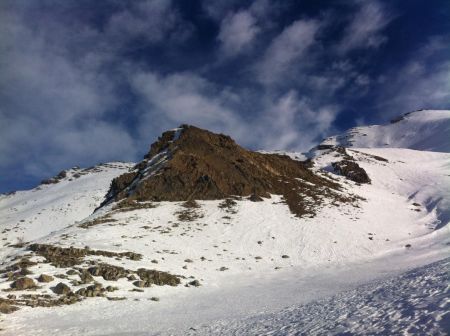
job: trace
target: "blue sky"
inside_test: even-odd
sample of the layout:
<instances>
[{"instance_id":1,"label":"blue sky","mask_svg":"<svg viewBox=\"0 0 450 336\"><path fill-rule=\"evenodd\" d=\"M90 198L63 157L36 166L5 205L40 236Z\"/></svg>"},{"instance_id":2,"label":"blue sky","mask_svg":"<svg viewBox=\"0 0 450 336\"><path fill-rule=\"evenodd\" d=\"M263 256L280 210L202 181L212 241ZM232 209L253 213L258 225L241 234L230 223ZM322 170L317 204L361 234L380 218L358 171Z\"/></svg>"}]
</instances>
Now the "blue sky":
<instances>
[{"instance_id":1,"label":"blue sky","mask_svg":"<svg viewBox=\"0 0 450 336\"><path fill-rule=\"evenodd\" d=\"M114 0L108 1L2 0L0 7L0 192L33 187L42 179L75 165L86 166L114 160L138 161L162 131L186 123L229 134L241 144L252 149L268 149L307 150L323 138L356 125L384 122L397 115L420 108L450 109L450 2L446 0L421 1L383 0L223 1L172 1L166 0L128 1Z\"/></svg>"}]
</instances>

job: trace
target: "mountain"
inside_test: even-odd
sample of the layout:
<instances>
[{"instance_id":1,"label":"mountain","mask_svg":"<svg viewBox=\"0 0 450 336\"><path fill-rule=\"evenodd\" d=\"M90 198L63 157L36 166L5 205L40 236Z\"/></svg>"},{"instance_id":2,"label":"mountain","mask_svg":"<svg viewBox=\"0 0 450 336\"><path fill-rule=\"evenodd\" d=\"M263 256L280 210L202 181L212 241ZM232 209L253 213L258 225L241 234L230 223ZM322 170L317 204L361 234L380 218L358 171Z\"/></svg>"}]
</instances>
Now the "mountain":
<instances>
[{"instance_id":1,"label":"mountain","mask_svg":"<svg viewBox=\"0 0 450 336\"><path fill-rule=\"evenodd\" d=\"M449 278L435 265L446 265L450 249L450 173L450 154L443 144L448 126L448 111L418 111L388 125L361 127L329 139L309 152L308 159L295 153L269 153L249 151L235 143L230 137L187 125L162 133L141 162L103 164L86 169L75 168L64 171L33 189L0 196L1 262L0 271L0 313L9 313L0 324L4 335L127 334L203 334L264 333L253 322L266 318L281 330L288 325L300 327L291 320L308 321L307 330L327 331L322 316L338 319L336 330L358 333L365 326L349 317L343 317L339 307L357 312L360 320L369 318L371 304L362 293L370 292L374 296L386 289L372 304L386 309L388 322L381 324L371 317L378 333L401 329L433 334L443 334L447 325L442 297L433 295L443 289L438 285ZM407 304L407 297L421 292L430 293L427 307L434 310L425 317L431 322L423 325L420 312L411 317L394 302ZM406 288L397 302L391 282L396 281ZM409 302L412 311L421 312L422 298ZM421 130L417 136L410 135L410 129Z\"/></svg>"},{"instance_id":2,"label":"mountain","mask_svg":"<svg viewBox=\"0 0 450 336\"><path fill-rule=\"evenodd\" d=\"M108 204L112 201L170 201L215 200L231 197L249 197L253 200L263 201L261 197L269 198L271 194L282 195L292 212L299 216L313 214L312 206L319 207L324 196L332 197L341 201L346 201L340 196L338 184L310 170L308 161L296 161L285 155L260 153L247 150L238 145L228 136L213 133L193 126L184 125L177 129L166 132L154 143L143 161L139 162L132 171L113 179L104 204ZM314 200L313 204L305 199L305 195Z\"/></svg>"},{"instance_id":3,"label":"mountain","mask_svg":"<svg viewBox=\"0 0 450 336\"><path fill-rule=\"evenodd\" d=\"M346 147L373 148L407 148L417 150L439 152L450 152L450 110L422 110L408 113L391 121L391 123L386 125L378 125L358 127L353 128L341 135L331 137L326 139L322 144L325 145L338 145Z\"/></svg>"}]
</instances>

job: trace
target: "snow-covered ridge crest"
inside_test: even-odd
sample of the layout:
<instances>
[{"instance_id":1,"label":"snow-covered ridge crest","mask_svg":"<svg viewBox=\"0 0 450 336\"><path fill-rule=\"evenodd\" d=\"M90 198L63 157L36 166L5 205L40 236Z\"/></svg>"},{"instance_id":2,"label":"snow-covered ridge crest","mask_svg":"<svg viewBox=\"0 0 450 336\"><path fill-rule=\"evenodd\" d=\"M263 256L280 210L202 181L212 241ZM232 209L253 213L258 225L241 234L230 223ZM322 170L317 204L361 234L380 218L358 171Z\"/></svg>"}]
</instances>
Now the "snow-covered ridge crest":
<instances>
[{"instance_id":1,"label":"snow-covered ridge crest","mask_svg":"<svg viewBox=\"0 0 450 336\"><path fill-rule=\"evenodd\" d=\"M372 148L404 148L427 151L440 152L450 152L450 110L419 110L421 111L410 112L392 120L390 124L369 126L355 127L340 135L329 137L322 142L322 145L337 145L347 147Z\"/></svg>"}]
</instances>

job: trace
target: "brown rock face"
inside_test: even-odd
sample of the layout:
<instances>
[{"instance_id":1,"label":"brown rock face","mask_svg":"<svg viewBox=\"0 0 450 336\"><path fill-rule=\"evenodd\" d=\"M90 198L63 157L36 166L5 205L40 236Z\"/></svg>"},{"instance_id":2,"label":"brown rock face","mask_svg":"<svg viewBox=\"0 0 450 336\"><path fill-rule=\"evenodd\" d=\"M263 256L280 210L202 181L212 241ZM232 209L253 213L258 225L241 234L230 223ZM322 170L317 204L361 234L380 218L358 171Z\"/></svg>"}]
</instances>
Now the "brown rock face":
<instances>
[{"instance_id":1,"label":"brown rock face","mask_svg":"<svg viewBox=\"0 0 450 336\"><path fill-rule=\"evenodd\" d=\"M104 203L126 199L140 201L178 201L222 199L231 196L251 196L255 201L259 197L267 197L271 194L283 195L292 212L299 216L314 212L304 200L306 196L320 204L320 196L332 195L338 188L337 184L315 174L310 170L307 162L296 161L284 155L272 154L264 154L247 150L236 144L229 136L214 133L192 126L183 125L176 131L165 132L152 146L142 162L136 165L135 170L120 176L112 181L110 190Z\"/></svg>"}]
</instances>

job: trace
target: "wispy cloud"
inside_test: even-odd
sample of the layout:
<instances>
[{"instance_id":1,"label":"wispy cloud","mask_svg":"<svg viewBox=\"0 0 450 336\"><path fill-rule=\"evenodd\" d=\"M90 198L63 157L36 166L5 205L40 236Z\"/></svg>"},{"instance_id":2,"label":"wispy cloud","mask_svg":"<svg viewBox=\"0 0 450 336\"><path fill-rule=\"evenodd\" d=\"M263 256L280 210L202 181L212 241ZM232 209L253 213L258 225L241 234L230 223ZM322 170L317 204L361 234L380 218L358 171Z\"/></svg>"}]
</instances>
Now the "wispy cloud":
<instances>
[{"instance_id":1,"label":"wispy cloud","mask_svg":"<svg viewBox=\"0 0 450 336\"><path fill-rule=\"evenodd\" d=\"M251 46L252 42L260 30L256 22L256 20L249 11L240 11L228 15L222 20L219 33L218 38L222 45L221 50L225 57L230 57L238 54Z\"/></svg>"},{"instance_id":2,"label":"wispy cloud","mask_svg":"<svg viewBox=\"0 0 450 336\"><path fill-rule=\"evenodd\" d=\"M450 61L446 60L437 61L434 59L444 53L450 54L450 36L438 36L429 39L422 47L416 50L413 57L402 66L391 72L389 77L385 76L381 77L379 83L380 87L377 91L378 95L376 98L377 103L376 108L387 118L406 112L413 111L419 109L450 109Z\"/></svg>"},{"instance_id":3,"label":"wispy cloud","mask_svg":"<svg viewBox=\"0 0 450 336\"><path fill-rule=\"evenodd\" d=\"M319 28L319 23L315 20L297 20L285 28L279 35L274 38L265 52L261 61L256 68L257 75L260 81L266 84L270 84L278 80L289 72L295 63L300 64L303 62L308 62L306 58L307 52L310 46L312 46L315 40L315 36Z\"/></svg>"},{"instance_id":4,"label":"wispy cloud","mask_svg":"<svg viewBox=\"0 0 450 336\"><path fill-rule=\"evenodd\" d=\"M381 4L381 2L374 0L368 0L366 1L358 1L357 4L359 8L352 16L351 21L344 31L344 35L338 46L338 50L342 53L345 53L354 49L365 48L377 48L387 40L387 36L383 32L387 25L394 19L395 15L385 6Z\"/></svg>"},{"instance_id":5,"label":"wispy cloud","mask_svg":"<svg viewBox=\"0 0 450 336\"><path fill-rule=\"evenodd\" d=\"M414 41L395 51L396 63L391 61L389 48L392 40L402 38L392 32L391 22L401 25L402 11L395 8L402 4L376 0L329 3L318 11L315 1L203 1L196 6L178 0L94 1L21 1L5 0L0 2L0 156L0 186L13 179L9 172L41 178L71 165L91 165L99 161L118 160L136 160L161 131L185 122L229 134L245 146L253 148L307 150L318 139L336 131L336 121L345 113L352 113L352 119L365 120L366 114L377 118L421 107L447 108L449 87L448 36L440 32L426 43ZM434 10L430 5L421 9Z\"/></svg>"}]
</instances>

